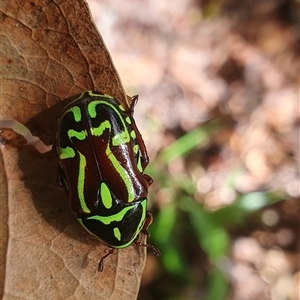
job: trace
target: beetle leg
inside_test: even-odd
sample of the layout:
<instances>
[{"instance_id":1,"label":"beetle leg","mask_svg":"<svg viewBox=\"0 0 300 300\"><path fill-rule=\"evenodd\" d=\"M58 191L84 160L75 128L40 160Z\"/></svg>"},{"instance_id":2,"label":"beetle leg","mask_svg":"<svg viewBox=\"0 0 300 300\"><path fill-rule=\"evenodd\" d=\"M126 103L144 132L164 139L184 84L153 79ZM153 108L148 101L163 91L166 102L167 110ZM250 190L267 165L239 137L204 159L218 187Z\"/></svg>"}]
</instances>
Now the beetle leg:
<instances>
[{"instance_id":1,"label":"beetle leg","mask_svg":"<svg viewBox=\"0 0 300 300\"><path fill-rule=\"evenodd\" d=\"M151 176L147 174L143 174L144 179L147 181L149 186L153 183L153 180Z\"/></svg>"},{"instance_id":2,"label":"beetle leg","mask_svg":"<svg viewBox=\"0 0 300 300\"><path fill-rule=\"evenodd\" d=\"M145 222L143 227L141 231L144 234L148 237L150 237L150 235L148 229L151 224L153 220L153 216L151 212L149 211L147 211L146 214Z\"/></svg>"},{"instance_id":3,"label":"beetle leg","mask_svg":"<svg viewBox=\"0 0 300 300\"><path fill-rule=\"evenodd\" d=\"M139 247L146 247L146 248L151 250L152 251L154 255L159 256L161 256L161 254L160 250L156 247L150 244L142 244L141 242L137 241L134 243Z\"/></svg>"},{"instance_id":4,"label":"beetle leg","mask_svg":"<svg viewBox=\"0 0 300 300\"><path fill-rule=\"evenodd\" d=\"M149 163L149 159L145 144L140 133L137 128L137 127L134 120L132 126L136 133L136 139L139 146L141 157L141 161L142 169L144 170Z\"/></svg>"},{"instance_id":5,"label":"beetle leg","mask_svg":"<svg viewBox=\"0 0 300 300\"><path fill-rule=\"evenodd\" d=\"M129 110L130 115L132 118L132 127L136 133L136 138L141 154L141 163L143 170L144 170L149 163L149 158L147 152L146 147L143 140L141 135L137 127L134 118L133 120L134 107L136 104L138 100L138 95L136 95L131 98L132 101Z\"/></svg>"},{"instance_id":6,"label":"beetle leg","mask_svg":"<svg viewBox=\"0 0 300 300\"><path fill-rule=\"evenodd\" d=\"M131 97L131 103L129 109L130 116L133 117L134 112L134 108L138 101L139 96L137 95L135 95Z\"/></svg>"},{"instance_id":7,"label":"beetle leg","mask_svg":"<svg viewBox=\"0 0 300 300\"><path fill-rule=\"evenodd\" d=\"M103 256L102 257L100 260L98 267L98 272L102 272L103 270L104 263L103 263L105 258L112 254L113 254L115 249L114 248L110 248L108 251L108 253L107 253Z\"/></svg>"},{"instance_id":8,"label":"beetle leg","mask_svg":"<svg viewBox=\"0 0 300 300\"><path fill-rule=\"evenodd\" d=\"M150 236L148 229L151 224L153 220L153 216L151 212L147 210L145 222L143 227L141 231L144 234L148 237ZM156 247L150 244L144 244L138 241L135 241L135 244L139 247L146 247L146 248L151 250L152 251L154 255L158 256L162 255L161 254L160 250Z\"/></svg>"}]
</instances>

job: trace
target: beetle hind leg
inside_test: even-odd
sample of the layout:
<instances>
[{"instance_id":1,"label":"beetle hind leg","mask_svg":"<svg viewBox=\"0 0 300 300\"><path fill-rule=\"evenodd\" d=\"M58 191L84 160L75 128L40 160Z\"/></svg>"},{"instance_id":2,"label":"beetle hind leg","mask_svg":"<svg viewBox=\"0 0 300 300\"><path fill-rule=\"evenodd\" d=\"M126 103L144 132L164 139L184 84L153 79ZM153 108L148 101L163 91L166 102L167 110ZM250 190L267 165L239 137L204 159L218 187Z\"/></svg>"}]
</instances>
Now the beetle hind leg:
<instances>
[{"instance_id":1,"label":"beetle hind leg","mask_svg":"<svg viewBox=\"0 0 300 300\"><path fill-rule=\"evenodd\" d=\"M138 241L137 241L134 243L138 246L136 247L144 247L151 250L153 254L157 256L161 256L161 251L156 247L150 244L144 244Z\"/></svg>"},{"instance_id":2,"label":"beetle hind leg","mask_svg":"<svg viewBox=\"0 0 300 300\"><path fill-rule=\"evenodd\" d=\"M103 271L104 263L104 259L108 257L109 255L113 254L115 250L114 248L110 248L107 253L103 256L101 257L98 267L98 272L102 272Z\"/></svg>"},{"instance_id":3,"label":"beetle hind leg","mask_svg":"<svg viewBox=\"0 0 300 300\"><path fill-rule=\"evenodd\" d=\"M150 237L150 235L148 229L151 224L153 220L153 216L151 212L149 211L147 211L146 214L146 216L144 224L142 230L140 231L148 237Z\"/></svg>"},{"instance_id":4,"label":"beetle hind leg","mask_svg":"<svg viewBox=\"0 0 300 300\"><path fill-rule=\"evenodd\" d=\"M153 220L153 216L151 212L147 211L146 216L145 222L143 227L141 231L141 233L145 234L148 238L150 235L148 229L151 224ZM144 244L136 240L135 243L138 247L145 247L153 252L153 254L157 256L161 256L161 254L160 250L156 247L150 244Z\"/></svg>"}]
</instances>

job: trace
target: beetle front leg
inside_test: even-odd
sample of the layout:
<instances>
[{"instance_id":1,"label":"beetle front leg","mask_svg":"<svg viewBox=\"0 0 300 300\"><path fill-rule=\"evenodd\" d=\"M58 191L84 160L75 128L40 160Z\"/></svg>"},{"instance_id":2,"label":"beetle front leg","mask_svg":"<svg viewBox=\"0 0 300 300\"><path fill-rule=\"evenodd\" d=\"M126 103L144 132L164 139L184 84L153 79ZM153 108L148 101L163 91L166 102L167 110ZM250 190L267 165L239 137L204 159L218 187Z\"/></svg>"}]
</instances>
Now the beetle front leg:
<instances>
[{"instance_id":1,"label":"beetle front leg","mask_svg":"<svg viewBox=\"0 0 300 300\"><path fill-rule=\"evenodd\" d=\"M141 155L141 161L142 169L144 170L149 163L149 159L146 147L141 135L137 127L134 119L133 118L134 111L134 107L138 101L138 95L134 95L136 96L131 97L132 103L131 101L131 105L129 109L129 112L132 119L132 126L134 130L136 133L136 139L139 146L140 151Z\"/></svg>"},{"instance_id":2,"label":"beetle front leg","mask_svg":"<svg viewBox=\"0 0 300 300\"><path fill-rule=\"evenodd\" d=\"M143 174L144 179L146 180L149 186L153 183L153 180L151 176L147 174Z\"/></svg>"}]
</instances>

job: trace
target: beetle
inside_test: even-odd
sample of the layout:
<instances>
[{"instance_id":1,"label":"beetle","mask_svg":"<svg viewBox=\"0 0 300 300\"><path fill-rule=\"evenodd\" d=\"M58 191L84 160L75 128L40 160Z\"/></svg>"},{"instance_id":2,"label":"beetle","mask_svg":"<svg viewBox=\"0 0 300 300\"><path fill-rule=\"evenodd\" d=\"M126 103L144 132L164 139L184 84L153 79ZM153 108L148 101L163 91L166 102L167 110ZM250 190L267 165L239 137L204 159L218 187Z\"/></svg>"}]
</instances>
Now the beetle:
<instances>
[{"instance_id":1,"label":"beetle","mask_svg":"<svg viewBox=\"0 0 300 300\"><path fill-rule=\"evenodd\" d=\"M133 118L134 108L138 100L138 96L133 96L128 112L113 96L93 91L85 91L66 106L61 117L58 122L58 127L56 139L56 150L59 158L58 183L66 189L71 209L80 224L90 236L108 245L111 249L101 259L98 266L98 271L103 271L103 260L117 249L122 249L134 243L139 246L151 248L155 254L159 256L159 250L151 245L141 243L137 241L140 232L149 236L148 229L152 221L152 215L147 209L147 200L148 188L153 182L152 178L144 172L149 160L144 142Z\"/></svg>"}]
</instances>

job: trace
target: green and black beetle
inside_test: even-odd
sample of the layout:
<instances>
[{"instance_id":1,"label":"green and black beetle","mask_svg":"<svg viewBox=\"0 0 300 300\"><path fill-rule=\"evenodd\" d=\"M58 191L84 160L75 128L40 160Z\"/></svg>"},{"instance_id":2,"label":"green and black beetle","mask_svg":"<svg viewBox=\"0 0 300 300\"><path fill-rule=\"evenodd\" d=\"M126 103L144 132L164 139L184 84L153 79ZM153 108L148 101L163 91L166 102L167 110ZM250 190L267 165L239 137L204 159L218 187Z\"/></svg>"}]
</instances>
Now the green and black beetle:
<instances>
[{"instance_id":1,"label":"green and black beetle","mask_svg":"<svg viewBox=\"0 0 300 300\"><path fill-rule=\"evenodd\" d=\"M142 244L136 240L140 232L148 234L147 229L152 221L152 215L147 210L147 200L148 188L152 183L152 177L143 173L149 161L145 145L133 118L134 107L137 101L137 96L132 97L132 102L128 111L115 99L108 95L86 90L66 107L59 121L56 142L56 148L59 158L59 183L66 188L71 208L77 219L88 234L108 245L110 249L108 253L101 258L98 270L103 271L103 259L113 252L115 248L120 249L135 243L139 246L150 247L156 255L160 253L154 246Z\"/></svg>"}]
</instances>

